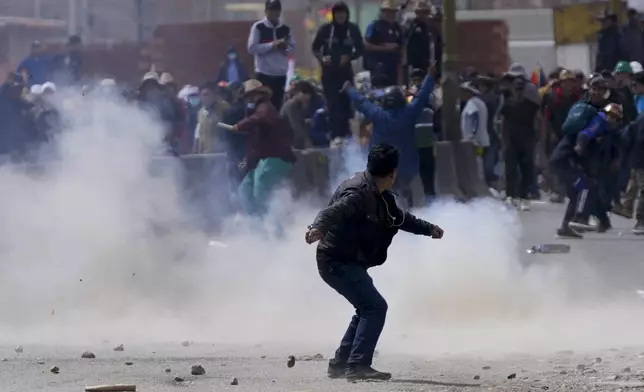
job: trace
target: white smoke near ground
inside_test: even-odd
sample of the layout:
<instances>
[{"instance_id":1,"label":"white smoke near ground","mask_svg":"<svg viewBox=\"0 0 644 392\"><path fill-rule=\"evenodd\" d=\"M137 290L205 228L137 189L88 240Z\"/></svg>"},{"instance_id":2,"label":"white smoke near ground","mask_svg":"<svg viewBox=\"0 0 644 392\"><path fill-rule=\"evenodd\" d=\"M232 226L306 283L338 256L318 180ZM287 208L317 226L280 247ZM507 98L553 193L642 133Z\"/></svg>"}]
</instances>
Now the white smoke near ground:
<instances>
[{"instance_id":1,"label":"white smoke near ground","mask_svg":"<svg viewBox=\"0 0 644 392\"><path fill-rule=\"evenodd\" d=\"M179 162L152 160L161 148L161 128L149 115L118 99L70 95L61 109L71 128L57 140L58 160L36 174L15 166L0 167L0 294L0 344L94 344L106 339L127 343L173 342L186 340L244 345L289 345L332 353L351 316L352 308L318 278L314 247L304 244L304 231L317 212L280 193L269 221L285 226L282 239L257 233L258 222L250 221L244 229L237 223L223 238L229 248L208 247L209 236L194 223L200 212L185 196ZM572 282L584 278L584 286L591 288L597 276L578 256L564 268L556 266L525 267L520 264L522 228L517 215L491 199L465 204L439 202L417 214L441 225L447 233L442 241L402 234L396 236L387 264L372 270L375 283L389 302L390 310L381 350L427 355L477 352L504 353L643 343L632 305L622 301L581 303L569 294ZM355 159L346 172L359 171L361 159ZM616 324L611 319L628 317L632 322Z\"/></svg>"}]
</instances>

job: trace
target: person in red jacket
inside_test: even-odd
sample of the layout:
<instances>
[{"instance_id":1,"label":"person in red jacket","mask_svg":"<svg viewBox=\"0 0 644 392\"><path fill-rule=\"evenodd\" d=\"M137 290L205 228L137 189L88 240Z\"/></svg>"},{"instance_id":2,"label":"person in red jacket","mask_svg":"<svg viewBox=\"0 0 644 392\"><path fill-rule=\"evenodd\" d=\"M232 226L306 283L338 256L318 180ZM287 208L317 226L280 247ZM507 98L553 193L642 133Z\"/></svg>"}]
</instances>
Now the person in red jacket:
<instances>
[{"instance_id":1,"label":"person in red jacket","mask_svg":"<svg viewBox=\"0 0 644 392\"><path fill-rule=\"evenodd\" d=\"M286 178L296 158L292 150L292 138L286 124L275 107L271 102L271 90L257 80L251 79L244 83L244 98L247 103L247 117L228 129L243 133L247 135L245 159L240 166L246 173L238 189L238 193L242 207L250 215L263 215L266 211L268 201L272 193Z\"/></svg>"}]
</instances>

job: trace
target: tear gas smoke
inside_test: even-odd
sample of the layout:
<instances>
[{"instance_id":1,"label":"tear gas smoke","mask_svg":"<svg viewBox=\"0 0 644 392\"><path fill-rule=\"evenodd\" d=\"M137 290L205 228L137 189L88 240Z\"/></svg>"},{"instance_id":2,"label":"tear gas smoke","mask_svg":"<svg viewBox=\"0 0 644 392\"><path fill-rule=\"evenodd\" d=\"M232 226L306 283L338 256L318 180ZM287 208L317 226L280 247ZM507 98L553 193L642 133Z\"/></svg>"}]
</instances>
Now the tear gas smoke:
<instances>
[{"instance_id":1,"label":"tear gas smoke","mask_svg":"<svg viewBox=\"0 0 644 392\"><path fill-rule=\"evenodd\" d=\"M297 344L301 351L313 347L331 354L351 316L352 308L318 278L314 246L306 246L303 233L316 212L280 193L269 221L285 223L285 238L277 241L240 228L239 224L224 237L229 248L208 248L208 235L199 229L196 218L204 214L183 195L179 163L151 159L161 148L161 128L149 115L122 101L100 97L69 96L61 110L71 128L56 140L57 161L48 163L46 171L33 175L16 166L0 167L0 267L0 336L4 344L72 344L109 339L125 343L167 342L187 340L241 344ZM484 200L465 205L445 200L418 214L441 225L447 233L441 242L401 233L394 241L387 264L372 270L375 282L389 302L390 311L381 349L429 355L447 352L491 351L496 353L585 347L642 342L641 330L609 322L616 317L635 317L626 304L580 303L570 293L573 281L583 278L585 287L593 287L594 272L577 257L564 267L548 266L525 268L520 265L522 227L517 216L496 202ZM363 162L353 156L348 172L362 170Z\"/></svg>"}]
</instances>

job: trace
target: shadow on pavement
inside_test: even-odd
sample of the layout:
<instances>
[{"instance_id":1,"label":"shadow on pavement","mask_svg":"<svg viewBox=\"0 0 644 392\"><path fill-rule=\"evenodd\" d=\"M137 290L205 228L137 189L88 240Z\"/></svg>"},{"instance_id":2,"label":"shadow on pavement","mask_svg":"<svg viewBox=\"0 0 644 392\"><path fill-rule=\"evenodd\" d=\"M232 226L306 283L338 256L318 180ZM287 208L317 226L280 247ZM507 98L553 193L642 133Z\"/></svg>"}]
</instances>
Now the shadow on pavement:
<instances>
[{"instance_id":1,"label":"shadow on pavement","mask_svg":"<svg viewBox=\"0 0 644 392\"><path fill-rule=\"evenodd\" d=\"M392 379L387 382L393 383L404 384L414 384L429 385L440 386L461 387L481 387L481 384L474 384L451 382L442 382L430 380L410 379Z\"/></svg>"}]
</instances>

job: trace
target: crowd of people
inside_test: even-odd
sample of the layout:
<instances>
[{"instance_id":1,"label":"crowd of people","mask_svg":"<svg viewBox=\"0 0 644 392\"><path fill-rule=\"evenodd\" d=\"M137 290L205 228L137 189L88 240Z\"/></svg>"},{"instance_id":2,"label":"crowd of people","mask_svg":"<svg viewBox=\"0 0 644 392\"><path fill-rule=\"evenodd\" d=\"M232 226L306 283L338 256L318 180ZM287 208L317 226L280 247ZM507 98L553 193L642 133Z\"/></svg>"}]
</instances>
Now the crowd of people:
<instances>
[{"instance_id":1,"label":"crowd of people","mask_svg":"<svg viewBox=\"0 0 644 392\"><path fill-rule=\"evenodd\" d=\"M238 186L239 204L249 214L262 214L271 191L286 178L296 158L293 149L341 147L352 139L364 146L385 143L395 146L401 154L395 189L407 206L421 207L434 197L434 143L441 139L442 91L440 86L442 39L430 22L438 12L421 1L415 4L414 17L401 22L401 7L390 0L382 2L380 15L363 33L350 19L349 7L341 1L332 6L332 20L320 27L310 49L321 66L321 80L306 80L290 74L289 60L295 44L290 27L281 20L281 0L266 0L264 19L254 23L249 33L247 50L254 56L254 69L249 70L232 47L213 80L198 86L179 86L169 72L147 72L134 90L121 90L110 78L82 89L86 92L102 88L120 93L124 99L156 114L163 124L168 155L227 153L229 173ZM547 195L552 203L570 202L559 235L580 238L579 230L610 230L609 212L636 219L635 232L644 234L644 114L644 73L640 62L614 59L600 61L597 66L612 65L588 76L579 70L554 69L544 85L530 75L522 64L514 64L502 75L485 74L469 68L462 73L460 89L461 137L477 146L481 178L513 207L529 210L531 200ZM78 37L71 37L65 52L56 56L44 56L41 44L35 41L30 54L0 88L0 156L22 160L63 128L54 102L59 88L79 83L83 44ZM623 28L622 41L633 28L630 23ZM361 59L363 71L354 75L354 66ZM599 220L596 228L589 225L591 215ZM607 24L599 36L606 36Z\"/></svg>"}]
</instances>

